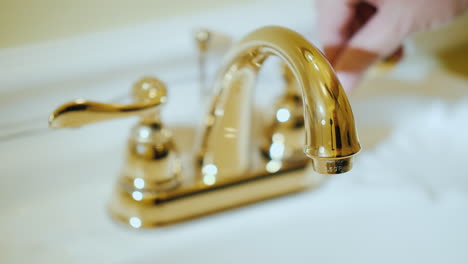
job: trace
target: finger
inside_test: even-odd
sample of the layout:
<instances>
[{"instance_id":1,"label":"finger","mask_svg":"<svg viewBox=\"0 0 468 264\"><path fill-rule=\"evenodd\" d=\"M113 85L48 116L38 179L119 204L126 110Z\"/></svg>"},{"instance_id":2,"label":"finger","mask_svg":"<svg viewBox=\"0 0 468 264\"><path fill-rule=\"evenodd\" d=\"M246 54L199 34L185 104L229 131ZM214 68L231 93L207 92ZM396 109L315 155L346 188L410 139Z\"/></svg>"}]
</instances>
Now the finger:
<instances>
[{"instance_id":1,"label":"finger","mask_svg":"<svg viewBox=\"0 0 468 264\"><path fill-rule=\"evenodd\" d=\"M398 10L388 9L393 11L389 13L386 8L382 7L377 14L370 19L351 39L341 53L336 62L335 68L341 79L343 87L348 91L352 90L360 80L367 69L375 63L378 59L389 55L399 48L404 39L411 31L411 24L403 12L398 13Z\"/></svg>"},{"instance_id":2,"label":"finger","mask_svg":"<svg viewBox=\"0 0 468 264\"><path fill-rule=\"evenodd\" d=\"M318 35L324 49L325 55L332 65L333 65L336 58L350 37L349 26L354 16L354 10L353 5L356 0L316 0L316 5L318 12L318 20L320 23L318 30Z\"/></svg>"},{"instance_id":3,"label":"finger","mask_svg":"<svg viewBox=\"0 0 468 264\"><path fill-rule=\"evenodd\" d=\"M360 2L356 4L355 4L354 8L355 10L355 14L352 21L350 25L350 38L366 24L377 11L376 7L368 3L364 2Z\"/></svg>"}]
</instances>

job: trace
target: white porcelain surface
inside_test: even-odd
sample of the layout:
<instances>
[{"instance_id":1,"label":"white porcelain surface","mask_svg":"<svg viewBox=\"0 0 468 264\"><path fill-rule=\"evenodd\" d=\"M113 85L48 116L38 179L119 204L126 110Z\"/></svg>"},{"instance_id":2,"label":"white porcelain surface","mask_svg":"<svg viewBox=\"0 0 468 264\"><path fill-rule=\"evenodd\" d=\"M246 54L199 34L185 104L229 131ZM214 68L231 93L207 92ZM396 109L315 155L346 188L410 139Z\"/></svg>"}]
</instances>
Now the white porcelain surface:
<instances>
[{"instance_id":1,"label":"white porcelain surface","mask_svg":"<svg viewBox=\"0 0 468 264\"><path fill-rule=\"evenodd\" d=\"M0 153L3 181L0 200L2 211L0 224L2 263L134 263L233 263L257 261L275 263L287 262L306 263L313 261L321 263L420 263L464 263L468 258L468 179L465 166L468 141L466 137L467 103L458 102L456 106L448 107L447 100L424 96L408 97L404 95L383 98L366 94L367 85L391 82L377 79L369 80L353 100L356 117L359 121L362 141L367 148L358 157L355 168L351 173L333 177L318 191L301 193L158 230L132 231L114 223L105 213L105 205L119 169L123 146L131 121L115 121L77 130L59 131L30 138L24 138L3 143ZM187 104L185 109L177 108L175 100L167 109L166 118L173 117L183 123L188 122L189 109L195 109L195 105ZM181 91L189 98L191 89L174 87L173 98L183 98ZM410 117L418 118L407 124ZM446 147L438 142L449 142ZM449 76L454 82L459 79Z\"/></svg>"}]
</instances>

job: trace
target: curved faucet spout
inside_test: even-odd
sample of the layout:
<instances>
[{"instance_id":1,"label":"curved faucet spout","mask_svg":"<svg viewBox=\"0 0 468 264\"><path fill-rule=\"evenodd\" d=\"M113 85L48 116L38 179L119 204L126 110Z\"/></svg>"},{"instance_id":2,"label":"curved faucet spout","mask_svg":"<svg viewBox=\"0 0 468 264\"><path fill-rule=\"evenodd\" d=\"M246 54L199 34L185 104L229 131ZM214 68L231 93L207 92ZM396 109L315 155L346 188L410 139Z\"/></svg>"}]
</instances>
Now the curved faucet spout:
<instances>
[{"instance_id":1,"label":"curved faucet spout","mask_svg":"<svg viewBox=\"0 0 468 264\"><path fill-rule=\"evenodd\" d=\"M216 94L212 103L202 139L200 152L203 172L217 173L217 177L229 177L242 174L252 166L251 156L252 150L251 132L252 112L252 92L258 72L265 60L272 55L279 57L291 70L302 92L303 99L306 136L304 153L313 160L313 167L318 173L327 174L344 173L352 168L352 156L360 151L360 147L355 126L353 114L345 93L340 84L334 71L321 52L298 33L282 27L271 26L262 28L251 33L238 43L236 47L228 54L226 63L218 75L215 90Z\"/></svg>"}]
</instances>

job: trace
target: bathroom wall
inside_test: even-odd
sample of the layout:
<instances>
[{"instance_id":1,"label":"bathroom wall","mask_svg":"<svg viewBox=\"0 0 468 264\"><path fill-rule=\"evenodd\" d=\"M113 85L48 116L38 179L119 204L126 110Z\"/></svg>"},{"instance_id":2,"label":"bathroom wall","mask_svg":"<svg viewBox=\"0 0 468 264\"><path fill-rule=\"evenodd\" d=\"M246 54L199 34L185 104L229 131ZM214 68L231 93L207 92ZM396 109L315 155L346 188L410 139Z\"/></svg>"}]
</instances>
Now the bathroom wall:
<instances>
[{"instance_id":1,"label":"bathroom wall","mask_svg":"<svg viewBox=\"0 0 468 264\"><path fill-rule=\"evenodd\" d=\"M246 0L199 0L195 1L187 0L98 0L0 0L0 48L10 47L44 41L70 37L79 34L102 31L133 24L152 22L173 16L180 16L245 2L253 2Z\"/></svg>"}]
</instances>

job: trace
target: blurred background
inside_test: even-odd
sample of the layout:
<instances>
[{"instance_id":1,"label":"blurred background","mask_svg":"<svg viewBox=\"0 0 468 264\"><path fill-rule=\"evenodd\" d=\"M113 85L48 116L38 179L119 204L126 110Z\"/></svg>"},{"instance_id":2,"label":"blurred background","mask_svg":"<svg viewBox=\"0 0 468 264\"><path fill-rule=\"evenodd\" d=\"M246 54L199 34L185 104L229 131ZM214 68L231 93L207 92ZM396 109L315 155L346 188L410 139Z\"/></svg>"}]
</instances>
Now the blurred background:
<instances>
[{"instance_id":1,"label":"blurred background","mask_svg":"<svg viewBox=\"0 0 468 264\"><path fill-rule=\"evenodd\" d=\"M89 0L76 1L70 0L24 0L20 1L10 0L2 0L0 14L0 48L12 47L32 43L70 37L79 34L109 30L128 25L158 21L175 16L180 16L238 4L252 2L247 0L225 0L221 1L211 0L188 1L178 0L173 1L151 0L103 0L99 1Z\"/></svg>"},{"instance_id":2,"label":"blurred background","mask_svg":"<svg viewBox=\"0 0 468 264\"><path fill-rule=\"evenodd\" d=\"M404 44L405 56L396 64L379 64L372 68L358 88L349 98L354 112L363 149L350 173L330 178L320 189L257 204L161 229L133 232L115 224L107 214L106 207L120 171L130 127L135 123L135 119L118 120L71 130L52 131L47 127L48 116L59 104L78 98L109 102L128 102L132 84L144 75L157 76L169 86L169 101L162 111L162 117L168 126L197 126L206 101L200 100L199 55L193 32L203 27L235 41L254 29L267 25L281 25L294 29L318 46L316 12L312 0L200 0L196 1L162 0L0 0L0 181L0 263L221 263L263 262L276 263L462 263L468 263L468 174L466 169L468 142L468 13L443 27L413 35ZM256 95L264 109L271 108L271 100L285 87L276 63L271 63L262 73ZM211 81L231 41L226 41L215 49L207 64L207 81Z\"/></svg>"}]
</instances>

